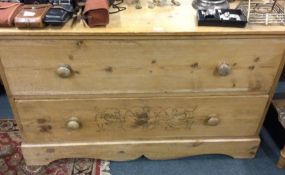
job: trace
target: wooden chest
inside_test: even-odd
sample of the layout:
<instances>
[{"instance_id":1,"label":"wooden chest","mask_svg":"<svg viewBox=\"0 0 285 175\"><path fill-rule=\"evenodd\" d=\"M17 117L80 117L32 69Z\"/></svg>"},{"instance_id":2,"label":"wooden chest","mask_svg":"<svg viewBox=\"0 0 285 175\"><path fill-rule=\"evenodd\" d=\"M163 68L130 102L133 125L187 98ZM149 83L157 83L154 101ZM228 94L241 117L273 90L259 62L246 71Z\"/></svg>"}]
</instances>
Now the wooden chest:
<instances>
[{"instance_id":1,"label":"wooden chest","mask_svg":"<svg viewBox=\"0 0 285 175\"><path fill-rule=\"evenodd\" d=\"M105 28L87 29L80 23L71 28L69 23L61 29L28 30L0 29L0 44L1 76L9 96L15 117L20 127L24 141L22 148L27 163L31 165L43 165L57 159L75 157L87 157L114 160L129 160L144 156L153 159L168 159L200 154L224 154L237 158L253 158L260 143L258 135L278 78L284 64L285 32L284 27L249 26L245 29L196 27L195 13L187 0L178 7L168 7L136 11L131 7L126 11L111 16L111 23Z\"/></svg>"}]
</instances>

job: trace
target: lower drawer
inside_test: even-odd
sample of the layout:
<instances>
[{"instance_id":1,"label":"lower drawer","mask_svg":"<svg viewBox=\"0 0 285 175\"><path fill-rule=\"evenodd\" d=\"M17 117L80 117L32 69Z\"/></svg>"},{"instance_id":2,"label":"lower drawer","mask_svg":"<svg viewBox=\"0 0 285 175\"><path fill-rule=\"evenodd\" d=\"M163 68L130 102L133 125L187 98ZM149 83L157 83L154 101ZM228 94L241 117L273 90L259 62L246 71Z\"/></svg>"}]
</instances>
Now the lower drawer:
<instances>
[{"instance_id":1,"label":"lower drawer","mask_svg":"<svg viewBox=\"0 0 285 175\"><path fill-rule=\"evenodd\" d=\"M252 136L256 134L268 97L265 94L264 96L249 96L199 97L167 97L145 98L113 98L50 100L16 100L17 109L23 128L23 135L26 142L33 143L49 143L79 141L98 141L131 140L172 139L178 139L200 137Z\"/></svg>"}]
</instances>

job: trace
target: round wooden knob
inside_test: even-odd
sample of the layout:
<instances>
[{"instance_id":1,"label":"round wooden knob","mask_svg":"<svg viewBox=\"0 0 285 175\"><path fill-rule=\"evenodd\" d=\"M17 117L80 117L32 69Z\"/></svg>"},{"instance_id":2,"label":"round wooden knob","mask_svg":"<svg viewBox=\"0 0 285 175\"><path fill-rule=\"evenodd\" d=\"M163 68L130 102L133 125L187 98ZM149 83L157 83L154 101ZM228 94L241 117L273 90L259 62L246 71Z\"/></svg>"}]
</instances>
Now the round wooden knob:
<instances>
[{"instance_id":1,"label":"round wooden knob","mask_svg":"<svg viewBox=\"0 0 285 175\"><path fill-rule=\"evenodd\" d=\"M75 130L80 128L81 126L81 124L78 118L76 117L71 117L67 122L66 126L68 129Z\"/></svg>"},{"instance_id":2,"label":"round wooden knob","mask_svg":"<svg viewBox=\"0 0 285 175\"><path fill-rule=\"evenodd\" d=\"M59 67L58 66L56 73L57 71L57 75L63 78L67 78L71 76L72 74L72 69L70 65L66 64L60 64Z\"/></svg>"},{"instance_id":3,"label":"round wooden knob","mask_svg":"<svg viewBox=\"0 0 285 175\"><path fill-rule=\"evenodd\" d=\"M220 122L220 120L218 116L214 114L211 114L211 116L210 114L206 120L206 125L213 126L217 126Z\"/></svg>"},{"instance_id":4,"label":"round wooden knob","mask_svg":"<svg viewBox=\"0 0 285 175\"><path fill-rule=\"evenodd\" d=\"M218 66L217 67L217 71L220 76L226 76L230 74L231 68L228 64L224 63L223 63Z\"/></svg>"}]
</instances>

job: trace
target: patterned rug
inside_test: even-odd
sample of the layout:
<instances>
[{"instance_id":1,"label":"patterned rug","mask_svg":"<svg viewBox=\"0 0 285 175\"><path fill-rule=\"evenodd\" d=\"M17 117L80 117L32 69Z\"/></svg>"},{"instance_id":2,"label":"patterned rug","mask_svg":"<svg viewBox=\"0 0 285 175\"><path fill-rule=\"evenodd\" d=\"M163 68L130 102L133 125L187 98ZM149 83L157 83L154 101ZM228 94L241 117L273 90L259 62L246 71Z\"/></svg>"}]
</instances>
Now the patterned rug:
<instances>
[{"instance_id":1,"label":"patterned rug","mask_svg":"<svg viewBox=\"0 0 285 175\"><path fill-rule=\"evenodd\" d=\"M20 147L21 143L21 139L16 125L13 120L0 120L0 175L110 175L109 166L110 162L101 160L91 159L64 159L55 161L50 164L46 166L27 166L23 158Z\"/></svg>"}]
</instances>

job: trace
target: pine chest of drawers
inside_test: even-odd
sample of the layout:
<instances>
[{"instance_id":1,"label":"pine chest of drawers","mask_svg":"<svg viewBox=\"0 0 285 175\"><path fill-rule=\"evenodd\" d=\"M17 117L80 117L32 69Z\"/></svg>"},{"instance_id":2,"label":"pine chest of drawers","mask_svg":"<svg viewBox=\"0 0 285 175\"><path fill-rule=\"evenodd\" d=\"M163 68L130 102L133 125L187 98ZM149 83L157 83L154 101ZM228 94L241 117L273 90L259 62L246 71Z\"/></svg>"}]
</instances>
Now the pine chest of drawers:
<instances>
[{"instance_id":1,"label":"pine chest of drawers","mask_svg":"<svg viewBox=\"0 0 285 175\"><path fill-rule=\"evenodd\" d=\"M0 29L1 38L0 43L1 76L4 82L13 110L24 140L22 148L27 163L31 165L43 165L57 159L75 157L88 157L113 160L129 160L144 156L153 159L168 159L200 154L224 154L237 158L253 158L260 143L258 135L278 78L284 63L285 33L282 27L249 26L244 29L195 27L194 13L188 10L187 2L183 2L181 7L164 7L170 11L162 9L146 9L138 12L133 9L111 16L111 24L106 28L88 29L79 24L72 28L68 25L60 29L28 30ZM158 12L162 14L155 19L150 17ZM141 19L135 25L127 21L135 21ZM190 21L180 20L189 16Z\"/></svg>"}]
</instances>

